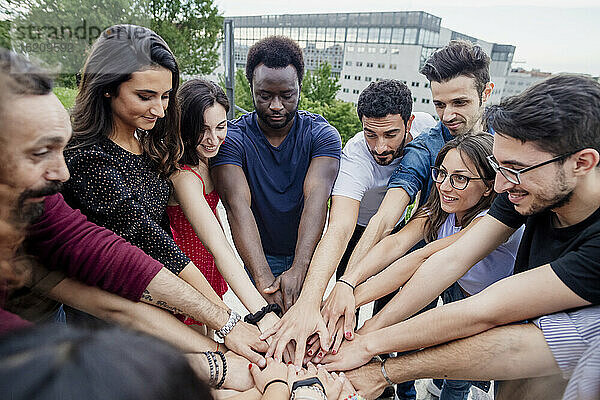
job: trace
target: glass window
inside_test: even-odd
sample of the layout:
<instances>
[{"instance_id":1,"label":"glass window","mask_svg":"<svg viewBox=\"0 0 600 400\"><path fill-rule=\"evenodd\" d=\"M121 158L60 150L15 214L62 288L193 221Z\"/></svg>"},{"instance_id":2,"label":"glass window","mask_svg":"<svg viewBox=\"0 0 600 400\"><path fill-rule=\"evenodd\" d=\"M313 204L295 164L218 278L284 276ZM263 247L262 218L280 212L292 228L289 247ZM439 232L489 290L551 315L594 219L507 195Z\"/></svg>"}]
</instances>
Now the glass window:
<instances>
[{"instance_id":1,"label":"glass window","mask_svg":"<svg viewBox=\"0 0 600 400\"><path fill-rule=\"evenodd\" d=\"M359 94L359 90L357 89L353 89L353 94Z\"/></svg>"},{"instance_id":2,"label":"glass window","mask_svg":"<svg viewBox=\"0 0 600 400\"><path fill-rule=\"evenodd\" d=\"M403 43L404 37L404 28L394 28L392 32L391 42L394 43Z\"/></svg>"},{"instance_id":3,"label":"glass window","mask_svg":"<svg viewBox=\"0 0 600 400\"><path fill-rule=\"evenodd\" d=\"M271 36L275 35L275 29L274 27L270 27L268 28L267 29L267 36Z\"/></svg>"},{"instance_id":4,"label":"glass window","mask_svg":"<svg viewBox=\"0 0 600 400\"><path fill-rule=\"evenodd\" d=\"M305 41L307 37L307 28L301 28L303 27L299 28L298 39L299 40L303 40Z\"/></svg>"},{"instance_id":5,"label":"glass window","mask_svg":"<svg viewBox=\"0 0 600 400\"><path fill-rule=\"evenodd\" d=\"M316 28L312 27L313 28L308 28L307 33L308 31L308 36L307 40L310 41L315 41L316 39Z\"/></svg>"},{"instance_id":6,"label":"glass window","mask_svg":"<svg viewBox=\"0 0 600 400\"><path fill-rule=\"evenodd\" d=\"M346 32L346 28L342 28L338 27L337 29L336 27L335 39L336 41L343 42L347 39L345 39Z\"/></svg>"},{"instance_id":7,"label":"glass window","mask_svg":"<svg viewBox=\"0 0 600 400\"><path fill-rule=\"evenodd\" d=\"M405 35L403 43L408 44L416 44L418 30L415 28L407 28L405 31Z\"/></svg>"},{"instance_id":8,"label":"glass window","mask_svg":"<svg viewBox=\"0 0 600 400\"><path fill-rule=\"evenodd\" d=\"M359 81L361 80L361 76L358 75L354 77L354 80Z\"/></svg>"},{"instance_id":9,"label":"glass window","mask_svg":"<svg viewBox=\"0 0 600 400\"><path fill-rule=\"evenodd\" d=\"M385 64L383 63L378 63L378 68L380 68L380 69L385 67Z\"/></svg>"},{"instance_id":10,"label":"glass window","mask_svg":"<svg viewBox=\"0 0 600 400\"><path fill-rule=\"evenodd\" d=\"M346 61L345 64L347 66L352 66L352 61Z\"/></svg>"},{"instance_id":11,"label":"glass window","mask_svg":"<svg viewBox=\"0 0 600 400\"><path fill-rule=\"evenodd\" d=\"M357 46L357 52L362 53L366 50L365 49L363 46L359 46L358 48Z\"/></svg>"},{"instance_id":12,"label":"glass window","mask_svg":"<svg viewBox=\"0 0 600 400\"><path fill-rule=\"evenodd\" d=\"M358 29L357 42L367 42L368 36L368 28L360 28Z\"/></svg>"},{"instance_id":13,"label":"glass window","mask_svg":"<svg viewBox=\"0 0 600 400\"><path fill-rule=\"evenodd\" d=\"M325 29L324 27L320 27L318 28L317 29L317 40L320 41L325 41Z\"/></svg>"},{"instance_id":14,"label":"glass window","mask_svg":"<svg viewBox=\"0 0 600 400\"><path fill-rule=\"evenodd\" d=\"M347 34L346 41L349 42L356 42L357 28L347 28Z\"/></svg>"},{"instance_id":15,"label":"glass window","mask_svg":"<svg viewBox=\"0 0 600 400\"><path fill-rule=\"evenodd\" d=\"M252 39L255 40L259 40L261 36L261 29L260 27L256 27L254 28L253 29L253 34Z\"/></svg>"},{"instance_id":16,"label":"glass window","mask_svg":"<svg viewBox=\"0 0 600 400\"><path fill-rule=\"evenodd\" d=\"M390 64L389 68L393 70L396 70L397 68L397 64Z\"/></svg>"},{"instance_id":17,"label":"glass window","mask_svg":"<svg viewBox=\"0 0 600 400\"><path fill-rule=\"evenodd\" d=\"M379 39L379 28L373 27L369 29L368 43L378 43Z\"/></svg>"},{"instance_id":18,"label":"glass window","mask_svg":"<svg viewBox=\"0 0 600 400\"><path fill-rule=\"evenodd\" d=\"M372 81L372 77L365 76L365 81L368 82Z\"/></svg>"},{"instance_id":19,"label":"glass window","mask_svg":"<svg viewBox=\"0 0 600 400\"><path fill-rule=\"evenodd\" d=\"M387 52L387 48L383 47L381 47L379 52L381 53L379 54L386 54Z\"/></svg>"},{"instance_id":20,"label":"glass window","mask_svg":"<svg viewBox=\"0 0 600 400\"><path fill-rule=\"evenodd\" d=\"M328 27L326 33L326 39L328 42L332 42L335 41L335 28L333 27Z\"/></svg>"},{"instance_id":21,"label":"glass window","mask_svg":"<svg viewBox=\"0 0 600 400\"><path fill-rule=\"evenodd\" d=\"M373 63L372 62L368 62L366 65L367 67L371 67L372 68L373 67Z\"/></svg>"},{"instance_id":22,"label":"glass window","mask_svg":"<svg viewBox=\"0 0 600 400\"><path fill-rule=\"evenodd\" d=\"M390 28L381 28L380 32L380 36L379 43L389 43L391 38L392 29Z\"/></svg>"},{"instance_id":23,"label":"glass window","mask_svg":"<svg viewBox=\"0 0 600 400\"><path fill-rule=\"evenodd\" d=\"M357 61L356 64L357 67L360 67L364 64L360 61Z\"/></svg>"},{"instance_id":24,"label":"glass window","mask_svg":"<svg viewBox=\"0 0 600 400\"><path fill-rule=\"evenodd\" d=\"M368 50L369 53L374 53L376 52L376 48L374 47L369 47Z\"/></svg>"},{"instance_id":25,"label":"glass window","mask_svg":"<svg viewBox=\"0 0 600 400\"><path fill-rule=\"evenodd\" d=\"M349 52L354 52L355 50L356 49L352 46L346 46L346 51Z\"/></svg>"}]
</instances>

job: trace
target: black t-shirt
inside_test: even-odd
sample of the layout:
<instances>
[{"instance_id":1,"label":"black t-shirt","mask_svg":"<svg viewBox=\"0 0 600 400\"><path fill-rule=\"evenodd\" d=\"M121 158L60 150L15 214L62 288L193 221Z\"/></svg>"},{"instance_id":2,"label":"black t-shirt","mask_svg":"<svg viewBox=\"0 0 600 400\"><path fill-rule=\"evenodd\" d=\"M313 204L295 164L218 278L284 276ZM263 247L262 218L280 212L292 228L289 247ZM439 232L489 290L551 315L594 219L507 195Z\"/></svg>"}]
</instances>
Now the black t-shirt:
<instances>
[{"instance_id":1,"label":"black t-shirt","mask_svg":"<svg viewBox=\"0 0 600 400\"><path fill-rule=\"evenodd\" d=\"M553 227L552 221L554 212L547 211L528 217L520 215L509 200L506 192L497 196L488 213L490 215L506 225L516 229L525 223L525 228L515 262L514 273L518 273L548 264L563 283L579 296L593 304L600 304L600 208L584 220L572 226L561 228Z\"/></svg>"}]
</instances>

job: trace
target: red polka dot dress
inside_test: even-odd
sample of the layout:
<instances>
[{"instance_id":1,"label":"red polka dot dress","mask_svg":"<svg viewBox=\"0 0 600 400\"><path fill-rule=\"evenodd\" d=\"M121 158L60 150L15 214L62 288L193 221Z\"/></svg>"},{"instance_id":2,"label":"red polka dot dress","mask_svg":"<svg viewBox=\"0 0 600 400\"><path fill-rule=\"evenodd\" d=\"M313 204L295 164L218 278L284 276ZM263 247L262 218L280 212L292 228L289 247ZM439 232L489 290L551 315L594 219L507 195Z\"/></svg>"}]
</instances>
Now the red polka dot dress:
<instances>
[{"instance_id":1,"label":"red polka dot dress","mask_svg":"<svg viewBox=\"0 0 600 400\"><path fill-rule=\"evenodd\" d=\"M224 293L228 290L228 285L216 267L214 259L212 255L203 245L197 236L192 226L188 221L180 206L167 206L167 212L170 220L171 228L175 242L179 247L192 261L200 270L217 294L222 298ZM216 216L216 208L219 201L219 197L215 189L207 195L204 189L205 185L203 179L198 173L188 166L184 165L181 168L192 172L202 181L204 196L209 206Z\"/></svg>"}]
</instances>

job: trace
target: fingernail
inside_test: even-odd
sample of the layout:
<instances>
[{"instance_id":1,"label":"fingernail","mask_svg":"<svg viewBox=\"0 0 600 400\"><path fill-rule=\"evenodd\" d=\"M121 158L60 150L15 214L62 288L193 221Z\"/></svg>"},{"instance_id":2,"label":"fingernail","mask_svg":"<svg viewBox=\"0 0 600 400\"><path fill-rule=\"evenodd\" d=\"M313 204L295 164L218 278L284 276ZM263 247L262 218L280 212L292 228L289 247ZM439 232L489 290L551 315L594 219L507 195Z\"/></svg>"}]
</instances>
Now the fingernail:
<instances>
[{"instance_id":1,"label":"fingernail","mask_svg":"<svg viewBox=\"0 0 600 400\"><path fill-rule=\"evenodd\" d=\"M321 351L320 353L319 351L318 356L318 357L322 357L323 356Z\"/></svg>"},{"instance_id":2,"label":"fingernail","mask_svg":"<svg viewBox=\"0 0 600 400\"><path fill-rule=\"evenodd\" d=\"M288 365L291 365L293 363L290 361L289 360Z\"/></svg>"},{"instance_id":3,"label":"fingernail","mask_svg":"<svg viewBox=\"0 0 600 400\"><path fill-rule=\"evenodd\" d=\"M345 333L346 338L350 339L351 337L351 332L348 331L346 332Z\"/></svg>"},{"instance_id":4,"label":"fingernail","mask_svg":"<svg viewBox=\"0 0 600 400\"><path fill-rule=\"evenodd\" d=\"M252 364L250 364L252 363L248 364L248 369L251 369L252 368Z\"/></svg>"},{"instance_id":5,"label":"fingernail","mask_svg":"<svg viewBox=\"0 0 600 400\"><path fill-rule=\"evenodd\" d=\"M337 352L336 350L332 350L332 354L334 355L338 353Z\"/></svg>"},{"instance_id":6,"label":"fingernail","mask_svg":"<svg viewBox=\"0 0 600 400\"><path fill-rule=\"evenodd\" d=\"M310 350L307 352L308 356L312 356L313 355L313 351L311 350Z\"/></svg>"}]
</instances>

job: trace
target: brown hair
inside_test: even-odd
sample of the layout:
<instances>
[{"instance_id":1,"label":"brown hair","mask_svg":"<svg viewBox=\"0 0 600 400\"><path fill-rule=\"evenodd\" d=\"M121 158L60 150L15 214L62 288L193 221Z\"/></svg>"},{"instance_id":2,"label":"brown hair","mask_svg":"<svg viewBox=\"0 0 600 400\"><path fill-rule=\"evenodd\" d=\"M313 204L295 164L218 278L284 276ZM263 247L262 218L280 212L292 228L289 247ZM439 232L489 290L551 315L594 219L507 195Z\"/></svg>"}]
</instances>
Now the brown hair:
<instances>
[{"instance_id":1,"label":"brown hair","mask_svg":"<svg viewBox=\"0 0 600 400\"><path fill-rule=\"evenodd\" d=\"M478 173L486 187L491 188L495 177L495 172L486 159L487 156L492 154L493 138L491 134L484 132L478 132L473 134L461 135L450 141L440 150L435 162L436 167L440 166L448 152L452 149L456 149L459 153L463 161L465 161L465 157L473 163ZM415 214L414 218L427 218L425 229L424 237L427 243L438 239L437 234L440 228L444 223L448 215L441 207L439 193L433 186L427 202L420 207ZM466 227L480 212L489 208L495 197L495 192L487 196L482 196L478 203L466 212L460 223L461 227Z\"/></svg>"},{"instance_id":2,"label":"brown hair","mask_svg":"<svg viewBox=\"0 0 600 400\"><path fill-rule=\"evenodd\" d=\"M179 109L176 95L179 85L179 68L174 56L165 41L150 29L133 25L116 25L106 29L95 42L84 65L72 115L73 137L67 148L75 148L93 145L112 133L114 123L109 99L104 93L116 96L120 84L130 79L132 73L146 68L160 66L172 72L172 93L169 106L165 113L165 117L158 119L154 127L149 131L138 129L137 134L145 154L149 156L162 177L167 178L175 171L183 150L183 146L179 132Z\"/></svg>"}]
</instances>

